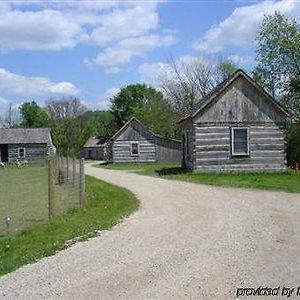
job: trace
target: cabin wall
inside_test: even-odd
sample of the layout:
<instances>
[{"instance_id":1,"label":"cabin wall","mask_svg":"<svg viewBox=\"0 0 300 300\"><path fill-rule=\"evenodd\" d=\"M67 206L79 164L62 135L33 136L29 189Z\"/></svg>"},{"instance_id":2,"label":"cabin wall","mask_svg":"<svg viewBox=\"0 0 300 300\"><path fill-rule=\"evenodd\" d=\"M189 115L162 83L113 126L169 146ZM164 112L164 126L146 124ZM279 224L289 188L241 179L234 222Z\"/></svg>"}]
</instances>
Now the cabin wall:
<instances>
[{"instance_id":1,"label":"cabin wall","mask_svg":"<svg viewBox=\"0 0 300 300\"><path fill-rule=\"evenodd\" d=\"M104 160L105 158L105 147L88 147L84 148L84 157L85 159L100 160Z\"/></svg>"},{"instance_id":2,"label":"cabin wall","mask_svg":"<svg viewBox=\"0 0 300 300\"><path fill-rule=\"evenodd\" d=\"M159 162L166 162L181 163L182 156L181 153L181 149L182 147L180 142L178 142L171 140L157 137L156 140L156 161Z\"/></svg>"},{"instance_id":3,"label":"cabin wall","mask_svg":"<svg viewBox=\"0 0 300 300\"><path fill-rule=\"evenodd\" d=\"M206 123L217 124L221 123L225 124L242 122L243 123L268 123L285 124L285 118L284 114L280 113L278 109L267 97L251 84L248 81L238 78L225 90L219 95L216 98L212 103L195 117L194 123Z\"/></svg>"},{"instance_id":4,"label":"cabin wall","mask_svg":"<svg viewBox=\"0 0 300 300\"><path fill-rule=\"evenodd\" d=\"M41 161L45 159L47 155L47 144L9 144L8 147L8 158L9 162L13 162L17 159L19 158L18 155L18 148L25 148L25 155L24 159L30 161Z\"/></svg>"},{"instance_id":5,"label":"cabin wall","mask_svg":"<svg viewBox=\"0 0 300 300\"><path fill-rule=\"evenodd\" d=\"M114 162L155 162L156 158L155 137L151 133L135 122L133 122L130 126L125 129L112 143L112 158ZM135 156L131 155L131 142L139 142L139 155Z\"/></svg>"},{"instance_id":6,"label":"cabin wall","mask_svg":"<svg viewBox=\"0 0 300 300\"><path fill-rule=\"evenodd\" d=\"M210 124L199 123L194 124L195 132L195 147L194 151L195 161L194 170L200 172L229 171L238 171L245 172L250 171L254 172L259 171L281 171L286 169L285 142L285 131L284 127L270 123L253 124L249 123L237 123L212 125ZM249 128L249 133L250 153L249 157L233 157L231 154L231 126L244 126Z\"/></svg>"},{"instance_id":7,"label":"cabin wall","mask_svg":"<svg viewBox=\"0 0 300 300\"><path fill-rule=\"evenodd\" d=\"M155 162L156 160L154 139L150 140L142 139L136 139L132 141L124 140L118 140L114 141L112 151L113 149L113 161L116 162ZM131 153L131 142L138 142L139 144L139 155L137 156L132 156Z\"/></svg>"}]
</instances>

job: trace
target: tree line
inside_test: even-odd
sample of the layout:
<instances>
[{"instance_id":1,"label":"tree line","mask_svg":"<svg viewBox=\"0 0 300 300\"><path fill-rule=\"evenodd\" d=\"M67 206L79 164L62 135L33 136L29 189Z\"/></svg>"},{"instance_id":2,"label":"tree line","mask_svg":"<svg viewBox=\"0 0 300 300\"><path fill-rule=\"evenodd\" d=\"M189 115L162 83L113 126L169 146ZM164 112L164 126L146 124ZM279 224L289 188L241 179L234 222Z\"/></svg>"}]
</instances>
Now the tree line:
<instances>
[{"instance_id":1,"label":"tree line","mask_svg":"<svg viewBox=\"0 0 300 300\"><path fill-rule=\"evenodd\" d=\"M112 98L109 110L105 111L89 111L80 99L74 98L64 98L57 100L49 100L43 107L34 102L23 103L20 108L20 120L16 121L13 110L10 105L7 112L0 120L4 127L51 127L54 141L60 152L76 154L91 135L111 135L124 124L134 115L155 132L168 137L179 137L179 132L174 124L179 118L196 109L215 86L230 76L238 67L233 61L226 59L204 59L200 57L189 60L181 60L169 59L167 70L159 76L159 88L139 83L126 86L120 89L119 93ZM272 15L266 15L257 33L255 65L251 74L254 80L261 85L279 102L287 109L290 114L288 129L288 160L291 165L296 161L300 161L300 26L299 21L287 17L277 12Z\"/></svg>"}]
</instances>

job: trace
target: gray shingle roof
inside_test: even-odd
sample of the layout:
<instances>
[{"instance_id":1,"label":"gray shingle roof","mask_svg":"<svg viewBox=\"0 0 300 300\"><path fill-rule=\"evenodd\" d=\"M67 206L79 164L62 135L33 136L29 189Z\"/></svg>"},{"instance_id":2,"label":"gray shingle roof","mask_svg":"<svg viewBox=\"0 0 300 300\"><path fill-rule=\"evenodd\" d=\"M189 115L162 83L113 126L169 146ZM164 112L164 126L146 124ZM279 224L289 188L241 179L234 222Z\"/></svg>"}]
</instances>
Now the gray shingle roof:
<instances>
[{"instance_id":1,"label":"gray shingle roof","mask_svg":"<svg viewBox=\"0 0 300 300\"><path fill-rule=\"evenodd\" d=\"M28 144L33 143L31 144L40 143L52 143L51 139L50 128L12 128L8 129L4 128L0 128L0 144Z\"/></svg>"},{"instance_id":2,"label":"gray shingle roof","mask_svg":"<svg viewBox=\"0 0 300 300\"><path fill-rule=\"evenodd\" d=\"M87 142L86 142L84 146L85 148L88 147L100 147L104 146L104 144L111 138L108 136L96 136L98 137L93 137L89 138Z\"/></svg>"}]
</instances>

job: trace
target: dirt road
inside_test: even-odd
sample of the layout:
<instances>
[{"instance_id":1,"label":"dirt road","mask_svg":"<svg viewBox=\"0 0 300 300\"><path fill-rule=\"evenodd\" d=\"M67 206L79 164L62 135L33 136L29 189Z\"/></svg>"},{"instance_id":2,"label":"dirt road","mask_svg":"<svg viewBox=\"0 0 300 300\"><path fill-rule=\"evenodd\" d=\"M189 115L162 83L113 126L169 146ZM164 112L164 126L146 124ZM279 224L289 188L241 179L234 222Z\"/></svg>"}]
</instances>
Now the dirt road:
<instances>
[{"instance_id":1,"label":"dirt road","mask_svg":"<svg viewBox=\"0 0 300 300\"><path fill-rule=\"evenodd\" d=\"M87 165L86 170L87 174L129 189L137 195L141 202L141 208L131 216L112 230L104 232L98 237L77 244L68 249L34 264L26 266L13 273L0 278L0 297L7 299L39 299L43 298L86 299L236 299L236 287L250 287L267 286L271 287L300 285L300 196L295 194L215 187L167 180L142 176L122 171L100 169Z\"/></svg>"}]
</instances>

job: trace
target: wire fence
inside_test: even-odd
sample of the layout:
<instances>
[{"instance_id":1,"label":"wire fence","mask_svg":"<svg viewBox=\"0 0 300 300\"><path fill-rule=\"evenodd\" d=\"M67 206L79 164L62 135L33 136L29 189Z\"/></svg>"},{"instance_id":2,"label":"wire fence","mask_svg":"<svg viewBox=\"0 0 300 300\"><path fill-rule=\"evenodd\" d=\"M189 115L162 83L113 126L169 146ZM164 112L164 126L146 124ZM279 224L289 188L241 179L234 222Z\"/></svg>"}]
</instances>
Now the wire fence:
<instances>
[{"instance_id":1,"label":"wire fence","mask_svg":"<svg viewBox=\"0 0 300 300\"><path fill-rule=\"evenodd\" d=\"M56 157L41 163L30 163L24 167L19 167L15 164L8 164L4 167L0 168L0 238L15 234L38 224L47 224L53 217L64 213L71 208L78 207L85 204L85 188L84 165L84 160L66 157Z\"/></svg>"}]
</instances>

